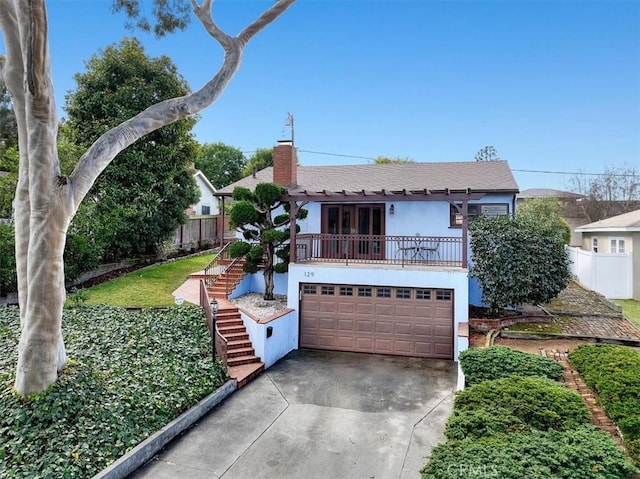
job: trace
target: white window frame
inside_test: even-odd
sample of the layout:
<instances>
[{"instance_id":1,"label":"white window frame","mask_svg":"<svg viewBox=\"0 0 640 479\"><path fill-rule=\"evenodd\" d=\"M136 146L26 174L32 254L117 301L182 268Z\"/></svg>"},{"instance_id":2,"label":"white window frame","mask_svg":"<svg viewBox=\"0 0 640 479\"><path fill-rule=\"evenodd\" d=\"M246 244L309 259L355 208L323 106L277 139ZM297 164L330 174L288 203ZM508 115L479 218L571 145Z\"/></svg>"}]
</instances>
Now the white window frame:
<instances>
[{"instance_id":1,"label":"white window frame","mask_svg":"<svg viewBox=\"0 0 640 479\"><path fill-rule=\"evenodd\" d=\"M591 244L592 252L597 253L598 253L598 237L592 237L591 240Z\"/></svg>"},{"instance_id":2,"label":"white window frame","mask_svg":"<svg viewBox=\"0 0 640 479\"><path fill-rule=\"evenodd\" d=\"M616 237L609 237L610 253L617 254L622 254L626 253L626 243L624 238Z\"/></svg>"}]
</instances>

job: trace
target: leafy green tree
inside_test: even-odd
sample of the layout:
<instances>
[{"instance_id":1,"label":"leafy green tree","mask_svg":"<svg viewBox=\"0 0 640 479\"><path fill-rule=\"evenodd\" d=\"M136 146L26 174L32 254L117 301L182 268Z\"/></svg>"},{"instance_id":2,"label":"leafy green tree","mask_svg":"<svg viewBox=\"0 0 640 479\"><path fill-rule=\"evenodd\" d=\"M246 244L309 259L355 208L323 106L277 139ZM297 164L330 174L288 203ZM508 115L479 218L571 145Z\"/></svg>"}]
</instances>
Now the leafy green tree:
<instances>
[{"instance_id":1,"label":"leafy green tree","mask_svg":"<svg viewBox=\"0 0 640 479\"><path fill-rule=\"evenodd\" d=\"M489 305L491 314L497 314L500 309L525 303L545 303L557 296L566 286L570 279L569 260L563 244L556 232L544 225L522 218L500 217L492 218L480 216L470 224L472 257L473 263L469 275L477 279L482 290L483 301Z\"/></svg>"},{"instance_id":2,"label":"leafy green tree","mask_svg":"<svg viewBox=\"0 0 640 479\"><path fill-rule=\"evenodd\" d=\"M154 131L119 154L95 183L88 196L91 205L79 210L78 215L91 214L84 231L77 231L86 235L100 233L98 241L103 243L105 261L154 253L158 244L167 239L186 218L185 210L198 199L198 192L190 167L197 145L191 133L196 120L188 118ZM125 39L118 45L109 46L89 60L86 73L76 75L77 90L67 95L66 106L69 116L66 124L66 134L72 142L86 148L98 136L158 101L188 94L189 87L168 57L151 58L145 55L143 45L136 39Z\"/></svg>"},{"instance_id":3,"label":"leafy green tree","mask_svg":"<svg viewBox=\"0 0 640 479\"><path fill-rule=\"evenodd\" d=\"M88 147L71 174L62 174L56 143L59 124L53 84L48 32L47 0L0 0L0 23L5 55L0 54L0 77L9 92L17 121L20 156L19 175L15 201L15 244L21 330L14 387L20 396L44 391L55 382L68 361L62 331L62 310L65 299L63 254L68 225L99 176L121 151L158 129L197 114L214 103L224 91L239 69L244 49L254 36L274 21L293 4L296 0L278 0L237 34L228 34L219 27L213 15L213 2L151 0L142 6L141 0L112 0L115 11L121 11L140 26L152 30L159 36L185 27L189 20L196 19L214 41L224 52L222 63L203 86L195 92L163 100L156 97L149 108L139 111L89 140ZM208 47L201 42L197 46L200 51L207 51ZM87 104L92 111L101 110L99 106ZM98 105L104 103L102 97L95 97ZM150 11L151 21L145 15Z\"/></svg>"},{"instance_id":4,"label":"leafy green tree","mask_svg":"<svg viewBox=\"0 0 640 479\"><path fill-rule=\"evenodd\" d=\"M4 295L8 292L13 292L17 290L16 262L15 257L15 246L14 229L13 225L0 223L0 294Z\"/></svg>"},{"instance_id":5,"label":"leafy green tree","mask_svg":"<svg viewBox=\"0 0 640 479\"><path fill-rule=\"evenodd\" d=\"M17 147L18 143L18 135L16 119L13 110L12 102L5 85L0 76L0 154L4 150L11 147Z\"/></svg>"},{"instance_id":6,"label":"leafy green tree","mask_svg":"<svg viewBox=\"0 0 640 479\"><path fill-rule=\"evenodd\" d=\"M243 176L247 176L252 175L254 171L259 171L265 168L273 165L273 148L258 148L255 152L250 158L243 172Z\"/></svg>"},{"instance_id":7,"label":"leafy green tree","mask_svg":"<svg viewBox=\"0 0 640 479\"><path fill-rule=\"evenodd\" d=\"M532 198L519 205L516 211L516 217L527 220L540 225L543 228L554 232L557 236L565 245L570 243L571 235L571 229L568 223L562 216L562 206L557 198Z\"/></svg>"},{"instance_id":8,"label":"leafy green tree","mask_svg":"<svg viewBox=\"0 0 640 479\"><path fill-rule=\"evenodd\" d=\"M285 272L288 266L289 258L289 245L285 244L290 239L290 206L288 202L282 201L282 197L287 193L286 189L272 183L259 183L253 192L247 188L237 186L232 193L234 201L229 213L231 224L241 230L246 241L240 241L233 244L230 251L232 257L245 257L246 261L243 267L245 272L252 273L257 272L260 265L264 262L265 291L264 300L273 300L274 281L273 276L274 272ZM299 207L296 219L304 219L307 215L307 210ZM274 266L276 256L283 261ZM278 209L283 213L277 214Z\"/></svg>"},{"instance_id":9,"label":"leafy green tree","mask_svg":"<svg viewBox=\"0 0 640 479\"><path fill-rule=\"evenodd\" d=\"M247 160L241 150L235 147L227 145L221 142L201 145L195 164L196 168L204 173L215 188L221 188L237 181L243 177L243 171L247 164Z\"/></svg>"},{"instance_id":10,"label":"leafy green tree","mask_svg":"<svg viewBox=\"0 0 640 479\"><path fill-rule=\"evenodd\" d=\"M5 149L0 148L0 172L4 172L0 176L0 218L10 218L12 214L12 202L14 198L18 179L18 168L19 154L17 148L15 146Z\"/></svg>"}]
</instances>

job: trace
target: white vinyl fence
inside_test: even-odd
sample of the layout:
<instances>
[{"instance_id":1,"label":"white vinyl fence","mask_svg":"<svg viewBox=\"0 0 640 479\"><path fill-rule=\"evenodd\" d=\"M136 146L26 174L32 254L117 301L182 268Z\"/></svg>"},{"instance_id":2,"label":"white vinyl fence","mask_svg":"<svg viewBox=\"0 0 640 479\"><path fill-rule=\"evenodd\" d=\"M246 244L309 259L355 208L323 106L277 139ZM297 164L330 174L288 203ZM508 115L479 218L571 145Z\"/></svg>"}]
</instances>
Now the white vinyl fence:
<instances>
[{"instance_id":1,"label":"white vinyl fence","mask_svg":"<svg viewBox=\"0 0 640 479\"><path fill-rule=\"evenodd\" d=\"M629 299L633 297L633 280L632 257L631 253L618 254L602 253L595 253L574 247L567 247L568 254L571 261L571 271L583 285L611 299Z\"/></svg>"}]
</instances>

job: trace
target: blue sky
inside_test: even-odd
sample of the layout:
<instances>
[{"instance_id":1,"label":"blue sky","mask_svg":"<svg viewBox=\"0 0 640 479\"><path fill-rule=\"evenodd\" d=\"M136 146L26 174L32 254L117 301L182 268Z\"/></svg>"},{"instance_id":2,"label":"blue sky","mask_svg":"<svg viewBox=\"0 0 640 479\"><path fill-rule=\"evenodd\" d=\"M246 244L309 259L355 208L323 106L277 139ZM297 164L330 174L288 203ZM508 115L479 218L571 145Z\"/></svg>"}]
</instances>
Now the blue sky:
<instances>
[{"instance_id":1,"label":"blue sky","mask_svg":"<svg viewBox=\"0 0 640 479\"><path fill-rule=\"evenodd\" d=\"M640 1L467 1L299 0L284 15L253 39L245 51L244 64L221 99L202 114L195 130L199 142L225 142L249 153L259 147L269 147L290 134L284 122L289 111L295 116L295 142L303 165L366 163L365 159L309 153L323 152L360 157L408 157L418 161L468 161L485 145L494 145L500 157L509 161L521 189L540 187L566 189L572 175L529 173L520 170L601 172L607 167L640 166ZM84 70L84 62L99 49L133 33L142 39L149 55L169 55L193 89L197 89L218 69L221 51L195 21L186 31L158 40L142 33L124 30L124 17L111 14L109 1L52 0L48 1L54 81L62 117L65 92L74 89L73 75ZM270 1L216 0L217 22L230 33L236 33L268 5Z\"/></svg>"}]
</instances>

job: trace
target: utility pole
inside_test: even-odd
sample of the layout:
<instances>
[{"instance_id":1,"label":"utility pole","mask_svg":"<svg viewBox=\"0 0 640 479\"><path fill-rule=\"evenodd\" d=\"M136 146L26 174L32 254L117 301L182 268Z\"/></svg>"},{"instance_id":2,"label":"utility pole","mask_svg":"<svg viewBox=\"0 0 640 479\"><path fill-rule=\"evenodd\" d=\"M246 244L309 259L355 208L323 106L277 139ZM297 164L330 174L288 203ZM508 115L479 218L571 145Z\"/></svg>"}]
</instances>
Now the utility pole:
<instances>
[{"instance_id":1,"label":"utility pole","mask_svg":"<svg viewBox=\"0 0 640 479\"><path fill-rule=\"evenodd\" d=\"M291 141L293 147L294 145L294 119L293 115L289 112L288 111L287 116L287 117L285 121L285 125L290 127L291 131Z\"/></svg>"}]
</instances>

